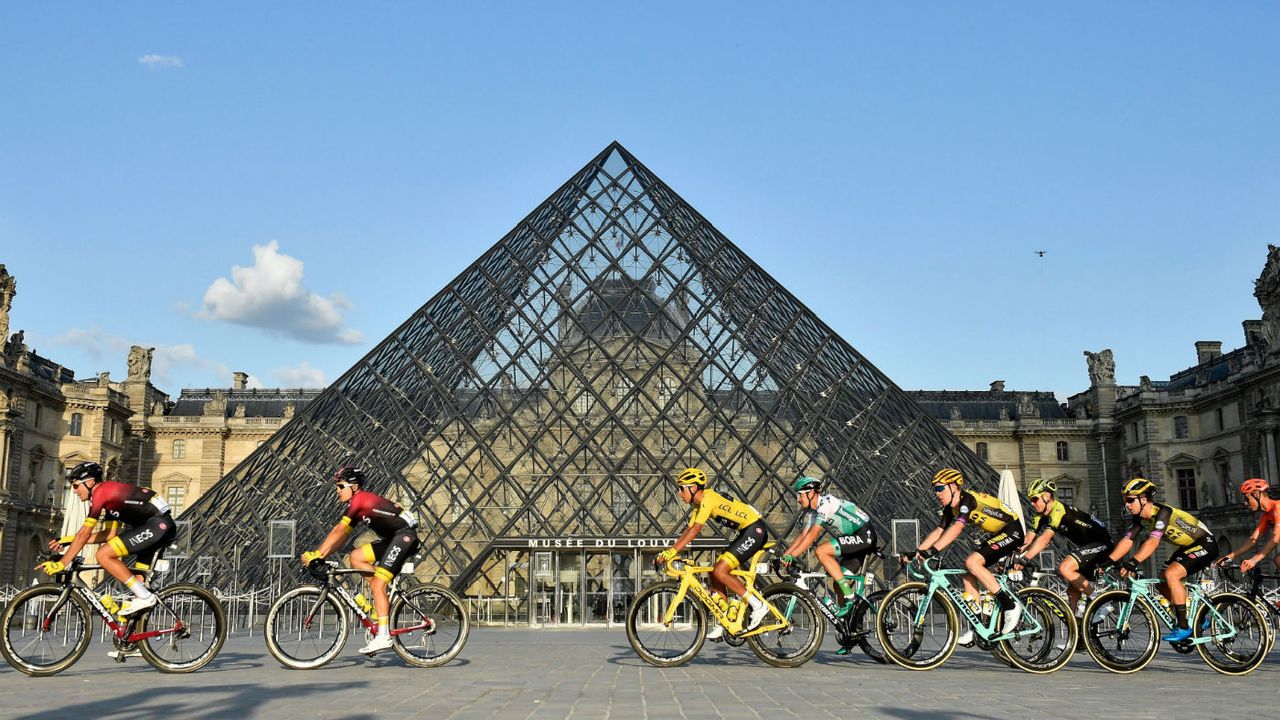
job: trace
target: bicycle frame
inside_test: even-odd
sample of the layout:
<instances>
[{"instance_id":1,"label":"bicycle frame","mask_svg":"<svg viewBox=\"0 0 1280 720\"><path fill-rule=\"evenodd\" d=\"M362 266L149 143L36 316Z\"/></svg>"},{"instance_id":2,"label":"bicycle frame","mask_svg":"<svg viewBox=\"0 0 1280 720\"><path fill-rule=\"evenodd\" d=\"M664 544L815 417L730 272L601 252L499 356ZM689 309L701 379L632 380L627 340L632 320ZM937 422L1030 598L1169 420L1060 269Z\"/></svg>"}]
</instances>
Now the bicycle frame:
<instances>
[{"instance_id":1,"label":"bicycle frame","mask_svg":"<svg viewBox=\"0 0 1280 720\"><path fill-rule=\"evenodd\" d=\"M714 567L694 565L685 558L674 558L667 564L666 573L669 577L679 578L681 582L675 598L669 605L663 618L664 625L671 625L675 620L675 613L686 596L691 592L712 614L719 623L734 636L744 638L789 627L790 623L772 604L759 595L754 586L756 575L756 566L763 551L759 551L749 564L749 570L733 570L733 574L742 580L748 594L757 596L768 605L770 612L779 622L771 623L762 623L760 627L745 633L740 633L742 620L732 621L713 599L708 588L697 576L709 574L713 571Z\"/></svg>"},{"instance_id":2,"label":"bicycle frame","mask_svg":"<svg viewBox=\"0 0 1280 720\"><path fill-rule=\"evenodd\" d=\"M310 627L314 618L321 610L327 597L332 593L338 597L342 603L354 612L362 627L371 632L377 632L378 623L361 607L343 584L334 582L335 577L345 575L356 575L371 576L374 572L361 570L357 568L339 568L335 563L327 563L328 570L322 574L312 573L321 581L320 586L322 591L309 611L304 621L306 627ZM389 629L392 636L428 629L434 624L430 619L424 617L422 623L406 627ZM400 575L396 575L387 587L389 605L398 593Z\"/></svg>"},{"instance_id":3,"label":"bicycle frame","mask_svg":"<svg viewBox=\"0 0 1280 720\"><path fill-rule=\"evenodd\" d=\"M70 599L72 593L80 594L99 615L104 623L119 640L126 643L134 643L144 640L183 632L186 628L180 618L172 628L133 632L132 627L136 617L120 622L114 614L107 610L96 593L80 580L80 573L103 569L101 565L86 565L78 556L67 569L55 575L54 582L62 586L61 593L41 622L41 630L47 632L58 612ZM150 579L150 570L130 566L130 570L143 573L145 578ZM164 603L158 598L158 604Z\"/></svg>"},{"instance_id":4,"label":"bicycle frame","mask_svg":"<svg viewBox=\"0 0 1280 720\"><path fill-rule=\"evenodd\" d=\"M969 602L965 601L962 594L950 581L951 576L964 574L968 571L960 568L952 569L935 569L929 563L931 559L923 562L923 568L929 577L928 585L913 622L916 627L922 627L926 618L925 613L935 594L942 593L965 618L978 636L988 642L1007 640L1042 632L1043 628L1033 614L1024 614L1031 622L1030 627L1005 634L998 633L997 629L1001 614L994 611L985 623L973 610ZM1020 605L1021 602L1011 587L1006 576L1000 574L995 576L1000 588L1009 593Z\"/></svg>"},{"instance_id":5,"label":"bicycle frame","mask_svg":"<svg viewBox=\"0 0 1280 720\"><path fill-rule=\"evenodd\" d=\"M1129 599L1121 608L1117 617L1117 627L1127 632L1130 618L1135 604L1140 601L1146 602L1163 624L1170 629L1176 628L1176 619L1171 611L1155 598L1163 597L1153 588L1165 580L1157 578L1133 578L1130 582ZM1201 603L1205 604L1214 619L1226 626L1229 630L1211 635L1190 638L1184 642L1188 645L1193 646L1208 642L1233 638L1238 632L1234 625L1216 610L1213 603L1207 601L1199 583L1183 583L1187 591L1187 618L1193 623Z\"/></svg>"}]
</instances>

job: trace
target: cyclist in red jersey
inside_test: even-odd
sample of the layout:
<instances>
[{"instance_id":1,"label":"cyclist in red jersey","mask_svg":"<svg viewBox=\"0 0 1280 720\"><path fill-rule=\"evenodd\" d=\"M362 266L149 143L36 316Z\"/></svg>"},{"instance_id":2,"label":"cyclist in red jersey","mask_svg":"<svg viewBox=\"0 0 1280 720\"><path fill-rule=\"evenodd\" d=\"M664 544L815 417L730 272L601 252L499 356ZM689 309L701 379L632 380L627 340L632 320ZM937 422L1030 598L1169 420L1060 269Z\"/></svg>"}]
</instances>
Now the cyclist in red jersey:
<instances>
[{"instance_id":1,"label":"cyclist in red jersey","mask_svg":"<svg viewBox=\"0 0 1280 720\"><path fill-rule=\"evenodd\" d=\"M363 472L357 467L345 464L335 472L334 479L339 499L348 504L341 519L315 551L304 552L301 557L304 565L326 557L344 543L356 524L362 524L378 535L379 540L356 548L349 557L352 567L374 573L369 580L378 629L373 640L359 651L363 654L373 654L392 647L389 624L388 584L419 547L415 517L393 502L374 493L362 489L365 479Z\"/></svg>"},{"instance_id":2,"label":"cyclist in red jersey","mask_svg":"<svg viewBox=\"0 0 1280 720\"><path fill-rule=\"evenodd\" d=\"M87 543L103 543L97 552L96 559L110 574L129 588L135 597L122 605L120 616L128 617L154 605L157 599L146 586L142 577L134 574L126 565L123 558L133 555L138 566L147 567L159 551L171 544L176 537L176 526L168 506L153 490L115 481L102 481L102 467L96 462L81 462L68 472L67 478L79 500L90 502L90 508L83 525L75 534L50 541L50 549L67 546L60 560L45 562L36 567L51 575L62 571Z\"/></svg>"},{"instance_id":3,"label":"cyclist in red jersey","mask_svg":"<svg viewBox=\"0 0 1280 720\"><path fill-rule=\"evenodd\" d=\"M1244 555L1258 544L1265 534L1269 537L1261 550L1242 561L1240 565L1242 572L1248 572L1275 550L1280 543L1280 501L1270 498L1268 494L1269 483L1265 479L1251 478L1242 483L1240 490L1249 511L1262 511L1258 524L1245 545L1232 551L1219 560L1217 564L1224 564ZM1273 559L1276 566L1280 571L1280 554Z\"/></svg>"}]
</instances>

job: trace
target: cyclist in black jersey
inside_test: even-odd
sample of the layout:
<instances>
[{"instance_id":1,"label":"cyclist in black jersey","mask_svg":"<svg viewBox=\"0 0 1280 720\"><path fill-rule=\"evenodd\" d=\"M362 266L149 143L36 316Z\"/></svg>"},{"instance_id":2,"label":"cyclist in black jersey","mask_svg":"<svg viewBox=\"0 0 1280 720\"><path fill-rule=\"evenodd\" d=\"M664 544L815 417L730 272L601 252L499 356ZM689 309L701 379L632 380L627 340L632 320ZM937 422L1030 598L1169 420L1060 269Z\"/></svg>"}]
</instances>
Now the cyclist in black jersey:
<instances>
[{"instance_id":1,"label":"cyclist in black jersey","mask_svg":"<svg viewBox=\"0 0 1280 720\"><path fill-rule=\"evenodd\" d=\"M1075 546L1073 552L1065 557L1058 566L1058 572L1068 584L1068 600L1072 608L1078 608L1081 595L1091 592L1090 580L1098 567L1107 561L1114 544L1103 522L1090 514L1056 500L1057 484L1052 480L1038 479L1031 482L1027 495L1034 513L1032 528L1021 553L1014 558L1013 564L1019 568L1048 547L1054 537L1060 534Z\"/></svg>"},{"instance_id":2,"label":"cyclist in black jersey","mask_svg":"<svg viewBox=\"0 0 1280 720\"><path fill-rule=\"evenodd\" d=\"M1187 640L1192 634L1187 618L1187 594L1182 580L1211 564L1219 554L1218 546L1209 529L1191 514L1166 504L1154 502L1153 496L1156 486L1150 481L1143 478L1133 478L1122 487L1125 506L1133 517L1133 525L1117 542L1109 557L1110 561L1117 562L1135 546L1135 535L1146 532L1146 539L1130 559L1121 564L1121 576L1127 576L1135 571L1138 565L1154 554L1162 539L1180 548L1166 562L1162 574L1165 581L1156 588L1173 605L1177 624L1174 630L1162 636L1162 640L1175 643Z\"/></svg>"}]
</instances>

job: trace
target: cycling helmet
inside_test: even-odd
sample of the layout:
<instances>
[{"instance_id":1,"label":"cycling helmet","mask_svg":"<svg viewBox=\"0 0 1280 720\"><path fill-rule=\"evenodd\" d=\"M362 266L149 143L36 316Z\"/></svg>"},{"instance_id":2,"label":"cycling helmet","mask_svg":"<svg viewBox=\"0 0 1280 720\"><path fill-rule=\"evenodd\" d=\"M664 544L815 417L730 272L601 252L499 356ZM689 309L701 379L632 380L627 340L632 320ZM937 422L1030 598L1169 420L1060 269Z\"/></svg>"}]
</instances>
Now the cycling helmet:
<instances>
[{"instance_id":1,"label":"cycling helmet","mask_svg":"<svg viewBox=\"0 0 1280 720\"><path fill-rule=\"evenodd\" d=\"M705 472L698 468L687 468L678 475L675 480L676 484L680 486L690 486L705 487L707 483L707 476Z\"/></svg>"},{"instance_id":2,"label":"cycling helmet","mask_svg":"<svg viewBox=\"0 0 1280 720\"><path fill-rule=\"evenodd\" d=\"M343 465L334 474L333 479L335 483L347 483L363 485L365 478L363 471L359 467L352 465Z\"/></svg>"},{"instance_id":3,"label":"cycling helmet","mask_svg":"<svg viewBox=\"0 0 1280 720\"><path fill-rule=\"evenodd\" d=\"M811 477L803 476L794 481L792 488L793 492L798 493L808 491L820 491L823 485L822 481Z\"/></svg>"},{"instance_id":4,"label":"cycling helmet","mask_svg":"<svg viewBox=\"0 0 1280 720\"><path fill-rule=\"evenodd\" d=\"M1036 479L1031 482L1027 492L1027 497L1039 497L1043 492L1048 492L1056 496L1058 488L1056 482L1052 480L1040 479Z\"/></svg>"},{"instance_id":5,"label":"cycling helmet","mask_svg":"<svg viewBox=\"0 0 1280 720\"><path fill-rule=\"evenodd\" d=\"M1258 478L1252 478L1244 481L1240 487L1241 494L1247 496L1257 492L1261 492L1265 493L1269 488L1269 484L1267 480Z\"/></svg>"},{"instance_id":6,"label":"cycling helmet","mask_svg":"<svg viewBox=\"0 0 1280 720\"><path fill-rule=\"evenodd\" d=\"M101 482L103 475L102 468L98 463L90 461L85 461L79 463L67 472L66 479L71 482L77 482L91 478Z\"/></svg>"},{"instance_id":7,"label":"cycling helmet","mask_svg":"<svg viewBox=\"0 0 1280 720\"><path fill-rule=\"evenodd\" d=\"M1155 484L1148 480L1143 478L1133 478L1123 485L1121 490L1121 494L1126 496L1131 495L1151 495L1156 489Z\"/></svg>"},{"instance_id":8,"label":"cycling helmet","mask_svg":"<svg viewBox=\"0 0 1280 720\"><path fill-rule=\"evenodd\" d=\"M936 473L933 478L932 484L937 485L955 484L961 486L964 484L964 478L959 470L952 468L943 468Z\"/></svg>"}]
</instances>

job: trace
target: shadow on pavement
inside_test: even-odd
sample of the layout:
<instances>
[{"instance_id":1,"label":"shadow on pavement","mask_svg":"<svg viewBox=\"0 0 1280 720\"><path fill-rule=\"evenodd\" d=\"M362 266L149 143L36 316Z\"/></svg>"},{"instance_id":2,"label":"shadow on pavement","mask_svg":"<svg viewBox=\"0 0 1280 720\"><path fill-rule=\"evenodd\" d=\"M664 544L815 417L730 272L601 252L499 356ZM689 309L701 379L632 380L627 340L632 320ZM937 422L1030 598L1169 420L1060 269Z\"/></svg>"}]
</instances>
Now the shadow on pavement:
<instances>
[{"instance_id":1,"label":"shadow on pavement","mask_svg":"<svg viewBox=\"0 0 1280 720\"><path fill-rule=\"evenodd\" d=\"M342 684L305 684L268 688L247 688L242 683L210 686L152 687L121 695L109 701L98 699L81 703L62 705L53 710L46 709L30 714L11 716L15 720L46 720L51 717L85 717L108 716L112 718L138 719L162 717L181 718L249 718L259 714L264 704L276 700L288 700L311 696L317 702L324 702L323 697L343 692ZM371 713L344 716L355 719L373 718Z\"/></svg>"}]
</instances>

